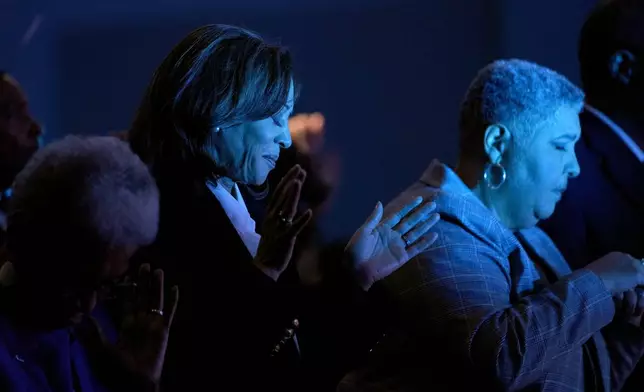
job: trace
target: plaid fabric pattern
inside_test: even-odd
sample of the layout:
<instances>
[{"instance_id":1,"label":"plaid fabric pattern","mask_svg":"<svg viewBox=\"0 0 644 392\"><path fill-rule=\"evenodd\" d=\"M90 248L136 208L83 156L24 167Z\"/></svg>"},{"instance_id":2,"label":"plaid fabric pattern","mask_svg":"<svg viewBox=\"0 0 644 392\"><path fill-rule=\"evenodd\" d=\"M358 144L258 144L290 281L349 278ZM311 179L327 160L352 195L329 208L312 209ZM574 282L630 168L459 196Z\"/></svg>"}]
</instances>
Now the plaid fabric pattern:
<instances>
[{"instance_id":1,"label":"plaid fabric pattern","mask_svg":"<svg viewBox=\"0 0 644 392\"><path fill-rule=\"evenodd\" d=\"M448 167L434 161L419 181L400 195L385 208L385 216L415 196L434 197L442 220L435 227L439 238L430 248L385 280L387 289L398 297L407 318L399 332L415 342L398 354L418 358L427 366L415 364L419 372L434 373L449 390L457 390L466 385L497 390L564 391L602 390L607 391L619 388L642 354L644 339L640 330L621 321L611 324L615 311L611 295L597 276L586 270L572 272L552 241L538 228L528 229L515 234L504 227ZM544 282L534 263L551 271L559 279L554 283ZM459 369L465 380L450 379L435 368ZM588 366L584 364L584 350L594 349L596 359ZM595 372L596 388L584 385L589 372ZM601 330L609 324L617 328Z\"/></svg>"}]
</instances>

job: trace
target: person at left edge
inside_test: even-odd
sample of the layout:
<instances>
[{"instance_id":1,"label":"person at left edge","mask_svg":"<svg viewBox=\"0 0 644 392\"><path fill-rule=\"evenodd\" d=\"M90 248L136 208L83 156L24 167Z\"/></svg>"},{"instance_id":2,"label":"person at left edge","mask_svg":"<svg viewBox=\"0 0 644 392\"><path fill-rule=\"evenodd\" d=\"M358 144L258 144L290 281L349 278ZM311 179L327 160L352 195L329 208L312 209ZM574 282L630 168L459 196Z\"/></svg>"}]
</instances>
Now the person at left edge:
<instances>
[{"instance_id":1,"label":"person at left edge","mask_svg":"<svg viewBox=\"0 0 644 392\"><path fill-rule=\"evenodd\" d=\"M16 179L8 217L8 248L10 259L0 269L0 390L16 392L85 391L153 391L158 388L170 326L178 298L176 288L164 305L162 270L152 273L143 265L138 281L138 303L125 318L125 322L119 335L100 303L127 269L130 257L138 248L151 242L156 235L158 219L158 190L146 166L131 151L126 144L111 137L78 138L69 136L38 151Z\"/></svg>"}]
</instances>

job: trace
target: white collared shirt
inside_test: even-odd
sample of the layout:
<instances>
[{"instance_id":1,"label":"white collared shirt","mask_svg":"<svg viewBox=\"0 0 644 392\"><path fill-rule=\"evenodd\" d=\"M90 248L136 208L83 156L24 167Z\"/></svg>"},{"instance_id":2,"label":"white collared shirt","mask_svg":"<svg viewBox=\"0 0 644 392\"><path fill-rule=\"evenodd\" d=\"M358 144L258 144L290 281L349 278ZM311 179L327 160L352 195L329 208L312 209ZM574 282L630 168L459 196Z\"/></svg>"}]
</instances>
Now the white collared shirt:
<instances>
[{"instance_id":1,"label":"white collared shirt","mask_svg":"<svg viewBox=\"0 0 644 392\"><path fill-rule=\"evenodd\" d=\"M613 121L605 114L599 110L587 104L586 103L585 109L594 115L607 125L624 143L640 162L644 163L644 152L632 138L618 125Z\"/></svg>"},{"instance_id":2,"label":"white collared shirt","mask_svg":"<svg viewBox=\"0 0 644 392\"><path fill-rule=\"evenodd\" d=\"M208 181L207 185L209 189L219 202L251 255L255 257L261 236L256 231L256 222L251 218L237 184L233 185L231 192L227 191L221 184Z\"/></svg>"}]
</instances>

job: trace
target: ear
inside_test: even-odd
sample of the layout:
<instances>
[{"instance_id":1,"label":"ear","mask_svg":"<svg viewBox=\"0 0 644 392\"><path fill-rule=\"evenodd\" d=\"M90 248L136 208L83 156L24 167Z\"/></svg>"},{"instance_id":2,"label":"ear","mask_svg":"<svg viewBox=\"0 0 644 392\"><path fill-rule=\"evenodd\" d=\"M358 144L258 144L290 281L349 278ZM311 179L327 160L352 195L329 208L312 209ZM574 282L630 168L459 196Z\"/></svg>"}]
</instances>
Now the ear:
<instances>
[{"instance_id":1,"label":"ear","mask_svg":"<svg viewBox=\"0 0 644 392\"><path fill-rule=\"evenodd\" d=\"M630 83L631 79L637 60L634 54L627 50L619 50L611 56L609 63L609 70L611 77L620 83L626 85Z\"/></svg>"},{"instance_id":2,"label":"ear","mask_svg":"<svg viewBox=\"0 0 644 392\"><path fill-rule=\"evenodd\" d=\"M484 136L484 150L489 160L493 164L498 164L501 160L505 151L507 151L512 136L509 130L503 124L494 124L487 127Z\"/></svg>"}]
</instances>

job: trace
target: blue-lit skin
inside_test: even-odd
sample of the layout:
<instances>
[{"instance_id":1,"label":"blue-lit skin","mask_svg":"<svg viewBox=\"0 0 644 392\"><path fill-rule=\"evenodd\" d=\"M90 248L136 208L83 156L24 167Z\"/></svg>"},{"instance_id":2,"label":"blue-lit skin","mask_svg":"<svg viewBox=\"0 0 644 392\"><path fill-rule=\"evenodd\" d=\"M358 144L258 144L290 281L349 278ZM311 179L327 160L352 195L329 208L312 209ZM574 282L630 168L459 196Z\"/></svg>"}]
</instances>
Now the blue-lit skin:
<instances>
[{"instance_id":1,"label":"blue-lit skin","mask_svg":"<svg viewBox=\"0 0 644 392\"><path fill-rule=\"evenodd\" d=\"M571 108L561 108L548 120L529 132L514 131L499 124L488 126L483 140L484 150L490 162L502 164L507 174L507 179L499 189L491 190L483 180L479 181L472 190L506 227L512 230L519 230L535 226L539 220L547 219L554 211L556 204L561 198L563 192L567 186L568 180L579 175L580 170L575 153L574 147L581 134L578 111ZM535 126L530 123L523 126Z\"/></svg>"},{"instance_id":2,"label":"blue-lit skin","mask_svg":"<svg viewBox=\"0 0 644 392\"><path fill-rule=\"evenodd\" d=\"M262 185L266 180L268 175L274 168L281 149L290 147L292 143L288 125L288 119L292 113L294 102L294 88L291 84L286 105L280 111L271 117L256 121L244 123L220 129L213 129L210 139L207 144L208 153L219 166L226 169L226 179L219 180L221 184L230 190L234 181L251 185Z\"/></svg>"}]
</instances>

